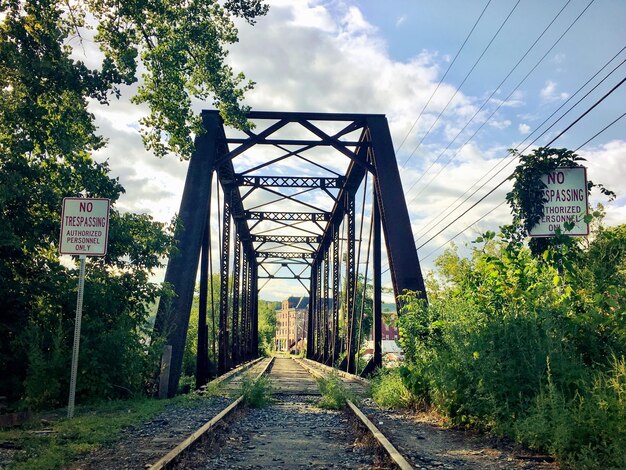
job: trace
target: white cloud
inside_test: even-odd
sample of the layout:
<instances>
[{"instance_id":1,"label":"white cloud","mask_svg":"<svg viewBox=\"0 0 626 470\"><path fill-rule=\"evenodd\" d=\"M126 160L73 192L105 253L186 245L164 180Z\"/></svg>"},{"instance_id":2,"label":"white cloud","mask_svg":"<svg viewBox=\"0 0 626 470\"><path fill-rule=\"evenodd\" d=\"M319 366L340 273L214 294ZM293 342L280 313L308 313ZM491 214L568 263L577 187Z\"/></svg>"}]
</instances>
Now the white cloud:
<instances>
[{"instance_id":1,"label":"white cloud","mask_svg":"<svg viewBox=\"0 0 626 470\"><path fill-rule=\"evenodd\" d=\"M540 97L545 101L553 101L564 100L568 98L569 94L565 92L557 92L557 84L549 79L545 84L545 85L540 91Z\"/></svg>"},{"instance_id":2,"label":"white cloud","mask_svg":"<svg viewBox=\"0 0 626 470\"><path fill-rule=\"evenodd\" d=\"M396 27L398 27L402 25L406 21L407 17L406 15L400 15L396 20L396 24L395 22Z\"/></svg>"},{"instance_id":3,"label":"white cloud","mask_svg":"<svg viewBox=\"0 0 626 470\"><path fill-rule=\"evenodd\" d=\"M493 119L489 121L489 125L494 128L502 130L507 128L511 125L512 121L507 119L503 120L493 120Z\"/></svg>"},{"instance_id":4,"label":"white cloud","mask_svg":"<svg viewBox=\"0 0 626 470\"><path fill-rule=\"evenodd\" d=\"M525 135L529 134L531 129L530 126L524 123L520 123L518 126L518 128L519 132L523 135Z\"/></svg>"}]
</instances>

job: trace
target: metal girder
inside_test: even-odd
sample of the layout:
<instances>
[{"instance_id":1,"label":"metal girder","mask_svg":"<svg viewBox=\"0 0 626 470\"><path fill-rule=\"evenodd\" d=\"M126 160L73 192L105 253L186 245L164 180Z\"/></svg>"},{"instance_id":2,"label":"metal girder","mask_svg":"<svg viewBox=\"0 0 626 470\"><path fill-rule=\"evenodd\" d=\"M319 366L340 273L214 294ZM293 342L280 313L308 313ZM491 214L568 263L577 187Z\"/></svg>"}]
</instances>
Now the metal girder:
<instances>
[{"instance_id":1,"label":"metal girder","mask_svg":"<svg viewBox=\"0 0 626 470\"><path fill-rule=\"evenodd\" d=\"M325 250L323 264L324 262L323 282L324 286L322 295L324 299L323 314L323 334L322 361L327 364L329 356L329 279L329 250Z\"/></svg>"},{"instance_id":2,"label":"metal girder","mask_svg":"<svg viewBox=\"0 0 626 470\"><path fill-rule=\"evenodd\" d=\"M310 287L309 291L310 295L308 309L307 338L307 345L306 358L312 359L314 355L314 300L313 298L317 290L316 284L317 280L317 272L318 268L317 263L313 263L311 268Z\"/></svg>"},{"instance_id":3,"label":"metal girder","mask_svg":"<svg viewBox=\"0 0 626 470\"><path fill-rule=\"evenodd\" d=\"M244 256L242 269L241 304L241 335L240 350L239 352L242 359L248 359L249 343L249 327L248 323L249 315L249 307L248 303L249 295L249 260Z\"/></svg>"},{"instance_id":4,"label":"metal girder","mask_svg":"<svg viewBox=\"0 0 626 470\"><path fill-rule=\"evenodd\" d=\"M282 280L308 280L311 278L307 276L285 276L269 275L267 276L260 276L257 278L261 279Z\"/></svg>"},{"instance_id":5,"label":"metal girder","mask_svg":"<svg viewBox=\"0 0 626 470\"><path fill-rule=\"evenodd\" d=\"M268 212L244 211L244 218L251 220L285 221L326 221L330 219L330 213L324 212Z\"/></svg>"},{"instance_id":6,"label":"metal girder","mask_svg":"<svg viewBox=\"0 0 626 470\"><path fill-rule=\"evenodd\" d=\"M258 251L254 253L256 257L265 258L271 258L294 259L307 259L312 257L312 253L308 253L304 252L301 253L297 252L258 252Z\"/></svg>"},{"instance_id":7,"label":"metal girder","mask_svg":"<svg viewBox=\"0 0 626 470\"><path fill-rule=\"evenodd\" d=\"M252 357L258 357L258 271L255 264L251 270L251 302L250 307L251 311L250 320L251 329L250 334L251 338L252 348L250 353Z\"/></svg>"},{"instance_id":8,"label":"metal girder","mask_svg":"<svg viewBox=\"0 0 626 470\"><path fill-rule=\"evenodd\" d=\"M326 300L322 298L322 277L323 271L322 271L321 262L317 269L316 294L316 300L315 304L316 310L316 331L315 352L316 360L320 361L323 355L323 344L322 340L323 334L323 324L322 320L323 304Z\"/></svg>"},{"instance_id":9,"label":"metal girder","mask_svg":"<svg viewBox=\"0 0 626 470\"><path fill-rule=\"evenodd\" d=\"M305 244L320 243L321 241L321 236L316 236L276 235L272 236L264 235L252 235L251 240L254 242L259 242L266 243L270 242L281 243L307 243Z\"/></svg>"},{"instance_id":10,"label":"metal girder","mask_svg":"<svg viewBox=\"0 0 626 470\"><path fill-rule=\"evenodd\" d=\"M239 186L266 187L310 188L341 188L346 178L340 177L301 177L279 176L258 176L236 175L236 181Z\"/></svg>"},{"instance_id":11,"label":"metal girder","mask_svg":"<svg viewBox=\"0 0 626 470\"><path fill-rule=\"evenodd\" d=\"M332 272L333 278L333 301L332 324L332 333L331 344L332 352L331 356L333 365L339 357L338 345L339 339L339 316L340 294L340 258L339 241L340 237L339 228L339 224L333 227L332 235L333 237L332 245L333 249L333 268Z\"/></svg>"},{"instance_id":12,"label":"metal girder","mask_svg":"<svg viewBox=\"0 0 626 470\"><path fill-rule=\"evenodd\" d=\"M209 225L207 219L201 247L200 260L200 278L198 323L197 346L196 369L196 390L207 383L209 378L208 338L207 317L208 295L209 254L210 247L209 244Z\"/></svg>"},{"instance_id":13,"label":"metal girder","mask_svg":"<svg viewBox=\"0 0 626 470\"><path fill-rule=\"evenodd\" d=\"M154 337L165 337L165 344L172 346L172 352L169 368L170 373L167 382L167 390L160 390L160 393L172 398L176 393L181 372L183 357L198 267L200 251L209 208L212 170L221 149L214 144L221 131L218 115L213 116L202 114L205 132L195 138L195 148L189 163L182 199L178 213L183 229L175 235L180 250L169 259L164 280L171 286L176 295L171 297L163 295L160 299L154 327Z\"/></svg>"},{"instance_id":14,"label":"metal girder","mask_svg":"<svg viewBox=\"0 0 626 470\"><path fill-rule=\"evenodd\" d=\"M222 242L220 262L221 267L220 286L220 311L218 341L219 348L218 361L218 374L222 375L228 370L229 354L228 347L229 343L228 334L228 316L229 294L228 288L229 284L230 257L231 215L231 208L230 195L225 194L223 207L222 234Z\"/></svg>"},{"instance_id":15,"label":"metal girder","mask_svg":"<svg viewBox=\"0 0 626 470\"><path fill-rule=\"evenodd\" d=\"M420 297L426 299L425 285L420 266L405 198L387 120L384 116L368 116L367 121L367 128L373 143L372 150L372 158L376 171L377 185L376 198L379 206L381 219L388 256L393 286L396 299L406 289L419 292Z\"/></svg>"},{"instance_id":16,"label":"metal girder","mask_svg":"<svg viewBox=\"0 0 626 470\"><path fill-rule=\"evenodd\" d=\"M355 332L354 328L355 324L355 318L354 305L356 286L355 245L356 224L355 217L355 194L350 192L346 196L347 234L346 246L347 244L346 271L346 306L345 310L348 327L347 350L347 372L354 373L355 369Z\"/></svg>"},{"instance_id":17,"label":"metal girder","mask_svg":"<svg viewBox=\"0 0 626 470\"><path fill-rule=\"evenodd\" d=\"M240 312L239 297L240 289L241 257L241 244L238 233L235 234L234 259L233 263L234 267L233 277L232 300L232 353L233 365L238 365L240 361L239 351L240 345L240 326L239 322Z\"/></svg>"}]
</instances>

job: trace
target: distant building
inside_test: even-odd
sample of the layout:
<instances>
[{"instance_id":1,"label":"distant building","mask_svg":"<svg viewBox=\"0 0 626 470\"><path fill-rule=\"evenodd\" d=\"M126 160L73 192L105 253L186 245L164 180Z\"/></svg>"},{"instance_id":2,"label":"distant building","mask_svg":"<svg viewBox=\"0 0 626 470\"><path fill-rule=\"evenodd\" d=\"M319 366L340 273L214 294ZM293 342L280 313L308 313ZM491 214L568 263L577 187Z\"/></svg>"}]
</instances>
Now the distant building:
<instances>
[{"instance_id":1,"label":"distant building","mask_svg":"<svg viewBox=\"0 0 626 470\"><path fill-rule=\"evenodd\" d=\"M276 319L276 323L275 342L277 351L288 351L293 348L300 349L306 337L308 322L308 311L309 297L290 297L282 301L282 308L277 312Z\"/></svg>"},{"instance_id":2,"label":"distant building","mask_svg":"<svg viewBox=\"0 0 626 470\"><path fill-rule=\"evenodd\" d=\"M391 326L387 325L383 320L381 330L382 340L398 340L399 338L399 331L397 327L398 326Z\"/></svg>"}]
</instances>

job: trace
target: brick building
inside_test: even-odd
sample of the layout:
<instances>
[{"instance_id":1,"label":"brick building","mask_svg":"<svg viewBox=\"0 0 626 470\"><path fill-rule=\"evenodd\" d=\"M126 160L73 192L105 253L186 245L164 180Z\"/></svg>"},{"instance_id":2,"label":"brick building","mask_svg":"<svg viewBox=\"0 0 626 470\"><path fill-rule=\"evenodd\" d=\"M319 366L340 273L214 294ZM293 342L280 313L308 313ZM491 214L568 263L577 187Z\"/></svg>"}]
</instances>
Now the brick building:
<instances>
[{"instance_id":1,"label":"brick building","mask_svg":"<svg viewBox=\"0 0 626 470\"><path fill-rule=\"evenodd\" d=\"M277 351L288 351L293 348L299 349L303 344L306 337L308 321L308 309L309 297L290 297L282 301L282 308L277 312L276 319L275 346Z\"/></svg>"}]
</instances>

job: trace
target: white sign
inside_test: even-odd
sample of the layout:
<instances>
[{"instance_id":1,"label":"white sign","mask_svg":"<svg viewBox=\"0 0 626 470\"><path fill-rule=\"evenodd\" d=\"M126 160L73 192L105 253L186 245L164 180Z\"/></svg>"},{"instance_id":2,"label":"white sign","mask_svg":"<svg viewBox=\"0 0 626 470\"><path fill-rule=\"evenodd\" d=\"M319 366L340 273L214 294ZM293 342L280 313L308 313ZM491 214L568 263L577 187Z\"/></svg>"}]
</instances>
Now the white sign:
<instances>
[{"instance_id":1,"label":"white sign","mask_svg":"<svg viewBox=\"0 0 626 470\"><path fill-rule=\"evenodd\" d=\"M541 178L547 187L543 192L543 198L548 201L544 204L544 215L530 232L530 236L537 237L554 236L558 228L564 235L584 236L589 234L589 228L584 219L588 212L587 199L587 190L586 167L574 167L572 168L558 168ZM573 229L567 231L563 225L569 222L574 223Z\"/></svg>"},{"instance_id":2,"label":"white sign","mask_svg":"<svg viewBox=\"0 0 626 470\"><path fill-rule=\"evenodd\" d=\"M108 237L110 200L103 198L79 198L69 197L64 199L63 203L60 238L60 254L95 256L102 256L106 255Z\"/></svg>"}]
</instances>

